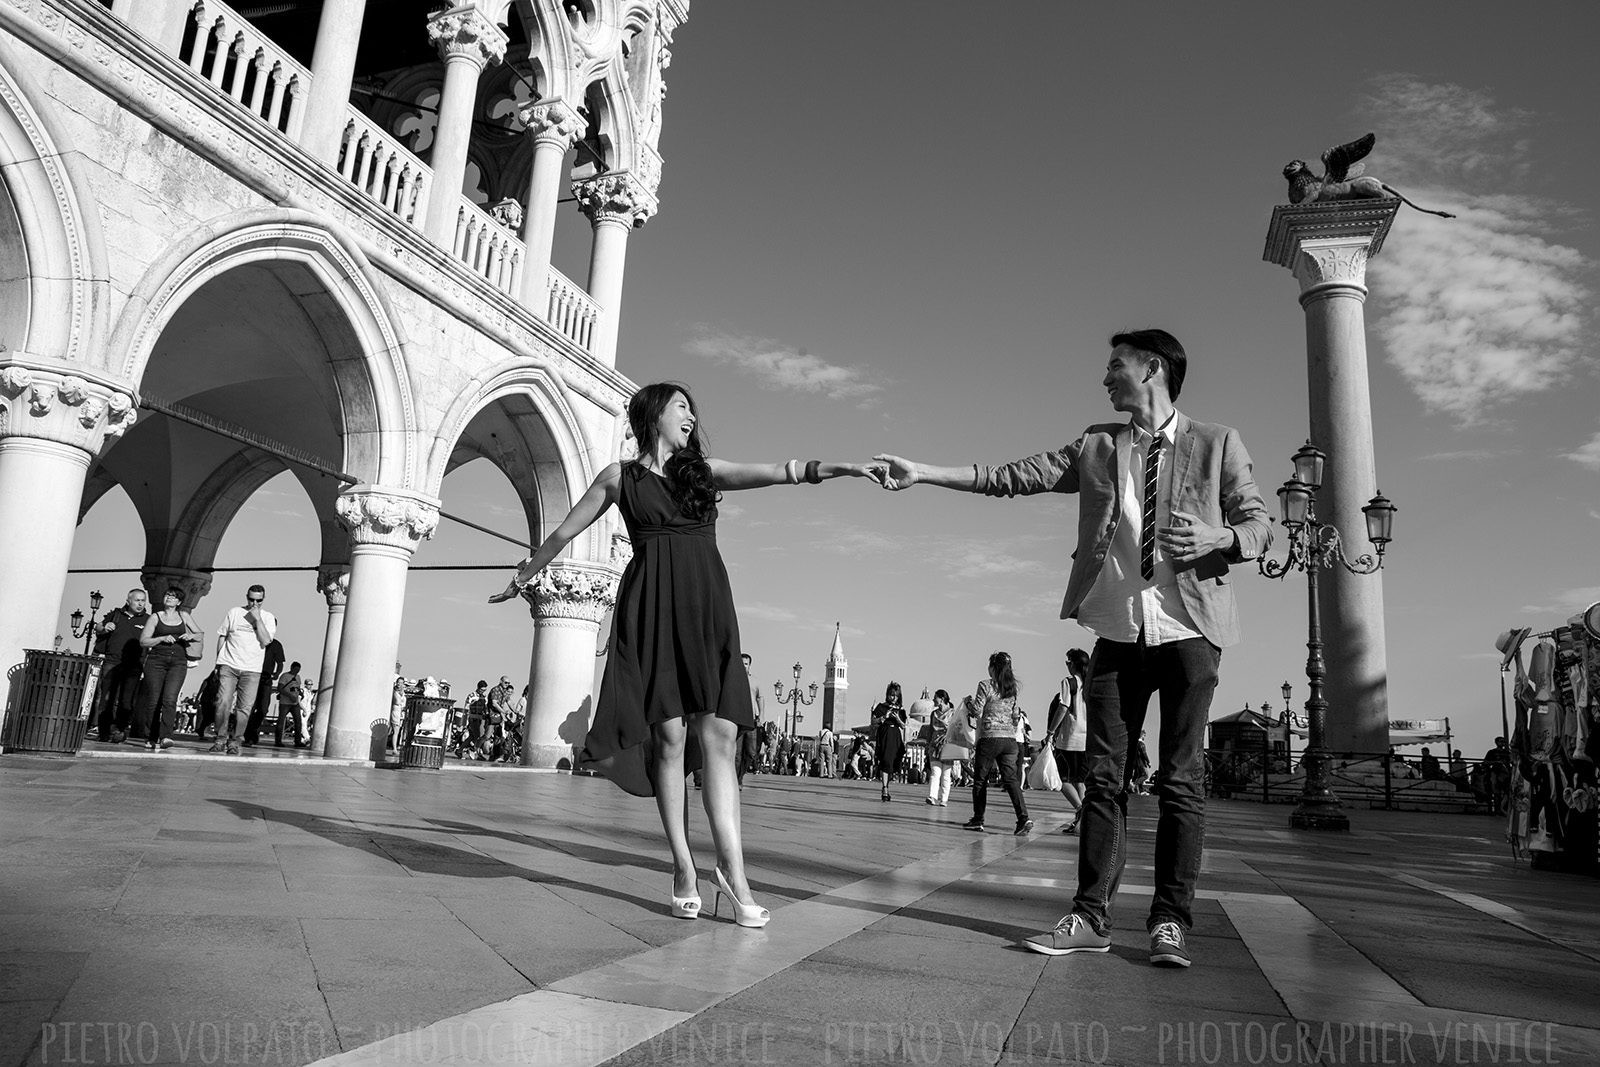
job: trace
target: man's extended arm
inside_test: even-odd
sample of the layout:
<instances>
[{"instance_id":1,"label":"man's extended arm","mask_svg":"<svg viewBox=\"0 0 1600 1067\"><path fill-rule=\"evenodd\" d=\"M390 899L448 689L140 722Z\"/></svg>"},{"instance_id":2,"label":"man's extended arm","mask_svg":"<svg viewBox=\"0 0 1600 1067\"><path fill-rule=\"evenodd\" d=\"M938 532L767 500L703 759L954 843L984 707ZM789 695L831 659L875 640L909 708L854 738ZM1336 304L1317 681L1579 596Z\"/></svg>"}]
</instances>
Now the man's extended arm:
<instances>
[{"instance_id":1,"label":"man's extended arm","mask_svg":"<svg viewBox=\"0 0 1600 1067\"><path fill-rule=\"evenodd\" d=\"M887 454L875 456L875 461L888 464L888 471L883 484L890 489L903 489L920 482L956 490L995 496L1031 495L1046 492L1076 492L1078 488L1077 462L1082 440L1070 446L992 467L978 465L957 467L935 467Z\"/></svg>"}]
</instances>

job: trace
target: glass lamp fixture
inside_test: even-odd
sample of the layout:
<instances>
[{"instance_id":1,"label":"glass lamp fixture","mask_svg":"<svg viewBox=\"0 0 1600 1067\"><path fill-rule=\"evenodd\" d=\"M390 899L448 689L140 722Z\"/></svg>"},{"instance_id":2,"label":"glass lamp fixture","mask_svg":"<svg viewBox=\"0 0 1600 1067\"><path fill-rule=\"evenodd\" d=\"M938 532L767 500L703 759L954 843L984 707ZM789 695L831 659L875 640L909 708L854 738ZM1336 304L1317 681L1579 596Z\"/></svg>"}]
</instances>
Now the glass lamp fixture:
<instances>
[{"instance_id":1,"label":"glass lamp fixture","mask_svg":"<svg viewBox=\"0 0 1600 1067\"><path fill-rule=\"evenodd\" d=\"M1380 492L1362 509L1366 522L1369 541L1375 546L1381 557L1386 545L1392 540L1393 518L1397 508Z\"/></svg>"},{"instance_id":2,"label":"glass lamp fixture","mask_svg":"<svg viewBox=\"0 0 1600 1067\"><path fill-rule=\"evenodd\" d=\"M1308 485L1296 478L1290 478L1278 491L1282 520L1285 526L1294 529L1305 525L1311 493Z\"/></svg>"},{"instance_id":3,"label":"glass lamp fixture","mask_svg":"<svg viewBox=\"0 0 1600 1067\"><path fill-rule=\"evenodd\" d=\"M1322 484L1326 454L1314 446L1309 440L1294 454L1293 461L1295 472L1295 479L1311 491L1317 490Z\"/></svg>"}]
</instances>

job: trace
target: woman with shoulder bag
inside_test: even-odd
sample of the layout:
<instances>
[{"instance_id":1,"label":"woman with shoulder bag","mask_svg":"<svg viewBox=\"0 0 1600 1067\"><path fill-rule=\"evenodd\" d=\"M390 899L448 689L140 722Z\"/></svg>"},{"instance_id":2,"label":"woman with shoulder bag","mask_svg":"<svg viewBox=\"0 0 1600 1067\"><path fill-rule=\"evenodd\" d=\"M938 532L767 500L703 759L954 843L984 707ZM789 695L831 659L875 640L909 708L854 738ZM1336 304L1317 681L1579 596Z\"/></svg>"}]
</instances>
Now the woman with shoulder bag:
<instances>
[{"instance_id":1,"label":"woman with shoulder bag","mask_svg":"<svg viewBox=\"0 0 1600 1067\"><path fill-rule=\"evenodd\" d=\"M964 716L958 715L946 690L938 689L933 698L934 707L930 717L930 733L927 746L929 791L925 801L928 805L946 806L955 775L958 761L969 756L964 734L958 729Z\"/></svg>"},{"instance_id":2,"label":"woman with shoulder bag","mask_svg":"<svg viewBox=\"0 0 1600 1067\"><path fill-rule=\"evenodd\" d=\"M998 766L1002 783L1012 802L1017 820L1014 833L1019 836L1027 834L1034 825L1026 809L1020 782L1023 714L1018 703L1020 685L1012 669L1011 658L1007 652L997 651L990 656L988 676L980 682L969 704L978 716L978 735L974 787L974 814L964 828L983 832L989 774Z\"/></svg>"},{"instance_id":3,"label":"woman with shoulder bag","mask_svg":"<svg viewBox=\"0 0 1600 1067\"><path fill-rule=\"evenodd\" d=\"M1084 684L1087 677L1089 657L1081 648L1071 648L1066 655L1068 674L1064 681L1048 728L1055 761L1061 778L1060 790L1072 806L1074 820L1061 831L1067 834L1075 833L1080 816L1088 765L1086 748L1087 728L1084 699Z\"/></svg>"},{"instance_id":4,"label":"woman with shoulder bag","mask_svg":"<svg viewBox=\"0 0 1600 1067\"><path fill-rule=\"evenodd\" d=\"M188 611L181 609L185 593L176 587L170 587L163 595L161 609L151 614L139 638L140 645L144 649L140 720L148 724L146 749L154 751L172 747L170 736L176 728L176 705L186 676L192 648L198 653L202 635Z\"/></svg>"}]
</instances>

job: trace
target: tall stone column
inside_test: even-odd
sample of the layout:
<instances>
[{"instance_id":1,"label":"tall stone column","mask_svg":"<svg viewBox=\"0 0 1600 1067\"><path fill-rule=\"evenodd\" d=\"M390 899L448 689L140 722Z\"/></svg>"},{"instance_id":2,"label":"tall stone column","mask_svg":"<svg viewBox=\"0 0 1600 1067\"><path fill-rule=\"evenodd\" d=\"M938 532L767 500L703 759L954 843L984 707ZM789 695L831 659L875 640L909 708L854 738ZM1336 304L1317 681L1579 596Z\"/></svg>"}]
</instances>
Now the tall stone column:
<instances>
[{"instance_id":1,"label":"tall stone column","mask_svg":"<svg viewBox=\"0 0 1600 1067\"><path fill-rule=\"evenodd\" d=\"M1275 208L1263 258L1292 270L1299 284L1306 325L1311 441L1327 453L1324 481L1316 496L1319 519L1335 524L1347 539L1351 556L1366 551L1363 507L1377 491L1364 317L1366 264L1381 248L1400 202L1393 200L1362 200ZM1385 752L1388 746L1387 665L1382 573L1361 577L1336 567L1321 572L1320 622L1326 658L1327 741L1330 751Z\"/></svg>"},{"instance_id":2,"label":"tall stone column","mask_svg":"<svg viewBox=\"0 0 1600 1067\"><path fill-rule=\"evenodd\" d=\"M381 760L387 729L409 561L420 541L431 538L439 520L438 500L409 490L362 485L339 494L335 508L352 538L351 565L344 628L351 632L341 638L323 754L331 757Z\"/></svg>"},{"instance_id":3,"label":"tall stone column","mask_svg":"<svg viewBox=\"0 0 1600 1067\"><path fill-rule=\"evenodd\" d=\"M351 572L351 567L342 564L324 565L318 570L317 588L325 597L328 609L324 646L317 678L317 688L312 698L313 720L310 750L315 754L324 754L335 686Z\"/></svg>"},{"instance_id":4,"label":"tall stone column","mask_svg":"<svg viewBox=\"0 0 1600 1067\"><path fill-rule=\"evenodd\" d=\"M113 0L112 11L135 29L160 46L163 52L174 58L178 56L185 30L192 15L193 5L169 2L165 0Z\"/></svg>"},{"instance_id":5,"label":"tall stone column","mask_svg":"<svg viewBox=\"0 0 1600 1067\"><path fill-rule=\"evenodd\" d=\"M453 247L475 108L479 75L486 65L501 62L507 43L507 35L473 4L466 4L429 15L427 27L429 39L437 48L446 66L430 166L433 172L433 193L428 204L424 232L447 250Z\"/></svg>"},{"instance_id":6,"label":"tall stone column","mask_svg":"<svg viewBox=\"0 0 1600 1067\"><path fill-rule=\"evenodd\" d=\"M211 591L213 584L213 576L207 572L191 568L147 564L141 570L141 582L150 599L153 609L160 607L165 590L170 587L178 587L185 596L181 607L192 612L198 605L199 601ZM214 637L212 642L208 642L207 652L213 652ZM243 601L242 589L238 600Z\"/></svg>"},{"instance_id":7,"label":"tall stone column","mask_svg":"<svg viewBox=\"0 0 1600 1067\"><path fill-rule=\"evenodd\" d=\"M8 671L23 661L26 648L51 649L60 623L60 611L85 479L91 461L107 439L122 434L135 420L132 391L107 382L90 380L67 370L13 359L0 366L0 715L9 692Z\"/></svg>"},{"instance_id":8,"label":"tall stone column","mask_svg":"<svg viewBox=\"0 0 1600 1067\"><path fill-rule=\"evenodd\" d=\"M533 156L522 235L526 250L521 296L524 304L542 315L546 305L547 280L557 218L562 163L566 153L584 132L586 123L576 110L558 99L526 105L519 114L528 135L534 139Z\"/></svg>"},{"instance_id":9,"label":"tall stone column","mask_svg":"<svg viewBox=\"0 0 1600 1067\"><path fill-rule=\"evenodd\" d=\"M533 767L557 767L565 759L570 767L575 745L581 742L592 718L596 639L601 621L614 604L618 577L616 568L603 564L558 559L545 568L523 592L535 623L528 704L524 726L523 765Z\"/></svg>"},{"instance_id":10,"label":"tall stone column","mask_svg":"<svg viewBox=\"0 0 1600 1067\"><path fill-rule=\"evenodd\" d=\"M330 166L336 167L347 117L366 0L323 0L312 64L312 82L305 106L305 119L301 131L300 144L307 152Z\"/></svg>"},{"instance_id":11,"label":"tall stone column","mask_svg":"<svg viewBox=\"0 0 1600 1067\"><path fill-rule=\"evenodd\" d=\"M598 318L591 340L591 355L608 366L615 366L628 234L654 214L657 205L654 195L638 180L626 173L609 173L573 184L580 208L592 222L593 240L587 291L598 307Z\"/></svg>"}]
</instances>

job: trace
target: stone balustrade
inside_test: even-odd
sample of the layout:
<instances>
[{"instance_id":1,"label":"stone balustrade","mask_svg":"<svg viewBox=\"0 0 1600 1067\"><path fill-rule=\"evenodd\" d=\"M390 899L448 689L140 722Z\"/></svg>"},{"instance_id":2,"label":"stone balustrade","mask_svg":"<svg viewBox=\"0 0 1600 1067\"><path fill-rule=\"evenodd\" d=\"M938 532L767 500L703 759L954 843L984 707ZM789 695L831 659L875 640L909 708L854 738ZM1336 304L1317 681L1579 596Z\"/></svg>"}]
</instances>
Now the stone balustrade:
<instances>
[{"instance_id":1,"label":"stone balustrade","mask_svg":"<svg viewBox=\"0 0 1600 1067\"><path fill-rule=\"evenodd\" d=\"M552 266L548 271L547 283L548 303L543 315L550 325L584 350L590 350L593 331L599 316L599 306L579 287Z\"/></svg>"},{"instance_id":2,"label":"stone balustrade","mask_svg":"<svg viewBox=\"0 0 1600 1067\"><path fill-rule=\"evenodd\" d=\"M350 106L342 139L337 169L341 175L374 201L409 225L420 228L431 186L432 171L416 156L354 108Z\"/></svg>"},{"instance_id":3,"label":"stone balustrade","mask_svg":"<svg viewBox=\"0 0 1600 1067\"><path fill-rule=\"evenodd\" d=\"M456 258L503 293L515 294L520 287L525 246L517 235L488 213L463 195L460 199L452 251Z\"/></svg>"},{"instance_id":4,"label":"stone balustrade","mask_svg":"<svg viewBox=\"0 0 1600 1067\"><path fill-rule=\"evenodd\" d=\"M298 140L303 117L302 102L311 82L310 72L257 30L246 19L218 0L197 0L187 17L193 32L185 31L177 58L187 63L192 71L291 140Z\"/></svg>"}]
</instances>

